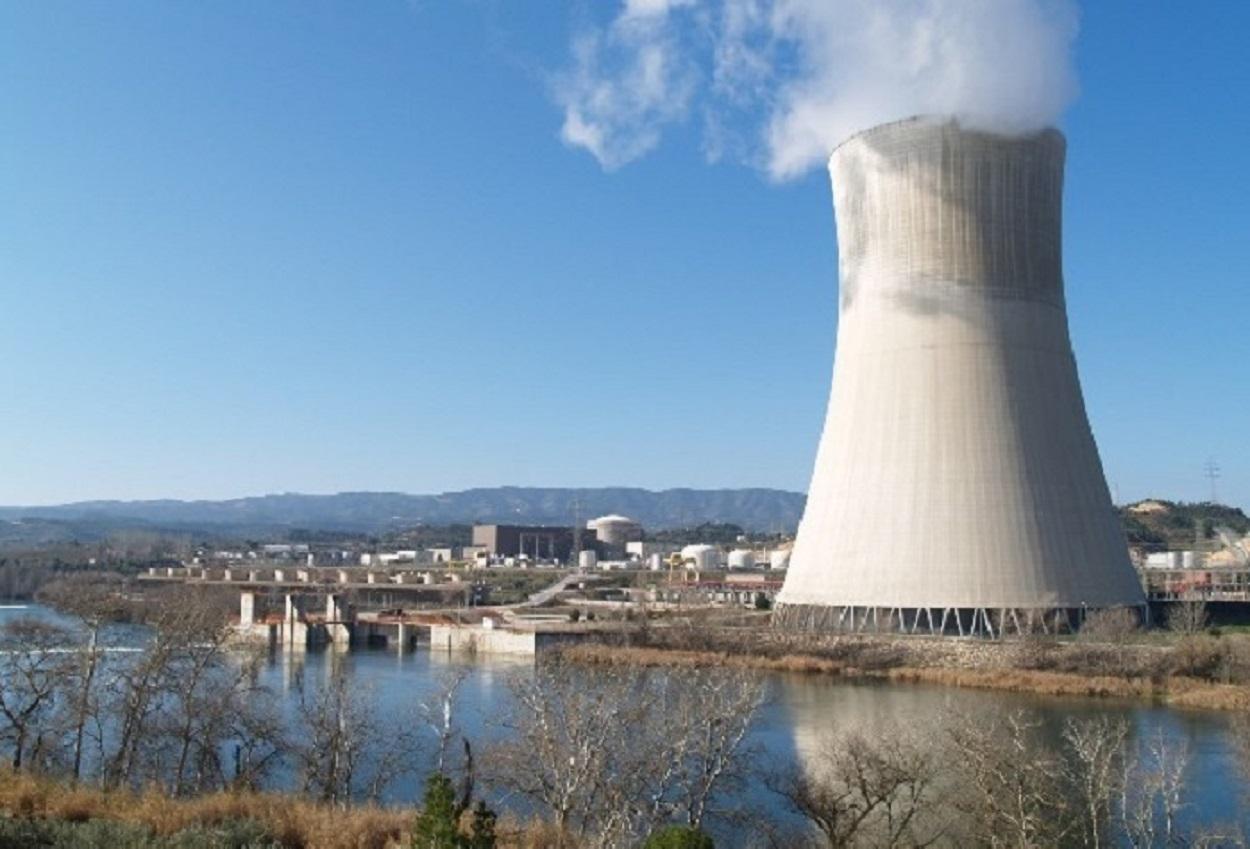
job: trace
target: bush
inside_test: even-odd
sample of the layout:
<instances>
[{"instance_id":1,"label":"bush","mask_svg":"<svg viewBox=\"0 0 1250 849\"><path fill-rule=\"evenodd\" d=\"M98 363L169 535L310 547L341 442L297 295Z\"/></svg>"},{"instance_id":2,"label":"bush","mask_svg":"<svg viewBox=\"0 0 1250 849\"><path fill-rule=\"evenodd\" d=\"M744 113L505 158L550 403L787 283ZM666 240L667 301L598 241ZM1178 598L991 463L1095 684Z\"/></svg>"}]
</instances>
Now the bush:
<instances>
[{"instance_id":1,"label":"bush","mask_svg":"<svg viewBox=\"0 0 1250 849\"><path fill-rule=\"evenodd\" d=\"M460 821L463 810L457 803L453 786L449 778L441 773L434 773L427 780L422 811L418 816L414 826L411 845L414 849L496 849L495 815L480 799L473 810L469 833L465 834L461 831Z\"/></svg>"},{"instance_id":2,"label":"bush","mask_svg":"<svg viewBox=\"0 0 1250 849\"><path fill-rule=\"evenodd\" d=\"M1201 679L1218 680L1227 677L1226 655L1222 641L1216 638L1204 636L1186 636L1179 640L1174 651L1175 671L1180 674Z\"/></svg>"},{"instance_id":3,"label":"bush","mask_svg":"<svg viewBox=\"0 0 1250 849\"><path fill-rule=\"evenodd\" d=\"M699 829L693 827L673 825L663 828L651 834L643 845L643 849L714 849L714 844L711 838Z\"/></svg>"},{"instance_id":4,"label":"bush","mask_svg":"<svg viewBox=\"0 0 1250 849\"><path fill-rule=\"evenodd\" d=\"M18 819L0 818L0 849L115 849L120 846L129 849L277 849L280 845L270 839L262 827L249 820L230 821L212 828L196 827L187 829L167 837L159 837L143 826L98 819L82 821Z\"/></svg>"}]
</instances>

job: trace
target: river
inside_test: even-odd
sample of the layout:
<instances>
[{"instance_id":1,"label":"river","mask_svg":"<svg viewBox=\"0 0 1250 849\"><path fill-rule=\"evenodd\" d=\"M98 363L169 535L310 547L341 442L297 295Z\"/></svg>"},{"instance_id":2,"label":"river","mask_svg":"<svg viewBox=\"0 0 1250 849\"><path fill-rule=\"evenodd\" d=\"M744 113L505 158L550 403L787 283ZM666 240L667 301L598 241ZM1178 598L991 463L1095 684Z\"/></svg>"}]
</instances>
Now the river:
<instances>
[{"instance_id":1,"label":"river","mask_svg":"<svg viewBox=\"0 0 1250 849\"><path fill-rule=\"evenodd\" d=\"M1106 715L1128 721L1133 739L1143 740L1161 732L1172 742L1186 742L1190 754L1185 783L1188 803L1180 816L1185 825L1214 825L1245 821L1246 807L1231 734L1231 715L1215 712L1189 712L1143 703L954 689L925 685L846 681L822 676L763 673L768 697L753 726L752 742L763 761L780 770L801 762L827 733L852 729L872 734L895 728L927 729L941 716L1002 715L1014 709L1029 709L1043 722L1044 734L1057 742L1066 718ZM455 657L421 648L404 654L384 649L273 653L261 672L263 684L294 714L300 680L314 687L341 664L357 689L366 691L377 706L379 716L417 728L427 722L421 709L439 693L451 672L464 675L457 697L457 719L463 731L478 744L503 733L499 723L511 706L510 679L530 674L530 661ZM751 803L773 818L788 819L783 802L758 782L748 794ZM54 621L61 617L44 607L0 607L0 627L16 617L31 616ZM420 790L417 777L397 781L387 796L395 803L412 803ZM122 650L133 649L140 639L132 628L113 631L110 642Z\"/></svg>"}]
</instances>

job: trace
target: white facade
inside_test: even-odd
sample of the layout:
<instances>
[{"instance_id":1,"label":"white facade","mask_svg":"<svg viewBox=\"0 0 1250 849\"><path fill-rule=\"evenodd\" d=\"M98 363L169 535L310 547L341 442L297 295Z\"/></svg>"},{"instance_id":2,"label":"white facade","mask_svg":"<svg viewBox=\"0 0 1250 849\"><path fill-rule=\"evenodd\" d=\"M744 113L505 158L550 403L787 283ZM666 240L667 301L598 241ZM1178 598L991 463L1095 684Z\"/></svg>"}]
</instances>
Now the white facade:
<instances>
[{"instance_id":1,"label":"white facade","mask_svg":"<svg viewBox=\"0 0 1250 849\"><path fill-rule=\"evenodd\" d=\"M840 302L832 391L809 494L778 608L777 622L798 627L839 627L849 609L944 609L1048 611L1144 604L1088 425L1068 333L1061 266L1060 224L1065 141L1055 129L1016 139L970 131L937 119L915 119L872 128L842 143L829 160L838 223Z\"/></svg>"}]
</instances>

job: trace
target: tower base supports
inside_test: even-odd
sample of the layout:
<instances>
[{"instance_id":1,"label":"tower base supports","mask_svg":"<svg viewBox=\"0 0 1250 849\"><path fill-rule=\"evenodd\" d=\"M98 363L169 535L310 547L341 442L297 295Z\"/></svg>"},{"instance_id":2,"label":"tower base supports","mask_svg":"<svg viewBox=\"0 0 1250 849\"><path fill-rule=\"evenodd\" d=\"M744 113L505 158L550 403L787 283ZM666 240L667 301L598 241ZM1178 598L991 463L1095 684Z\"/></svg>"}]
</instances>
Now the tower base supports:
<instances>
[{"instance_id":1,"label":"tower base supports","mask_svg":"<svg viewBox=\"0 0 1250 849\"><path fill-rule=\"evenodd\" d=\"M1101 609L1082 607L1032 608L940 607L882 607L787 604L776 605L772 618L773 628L797 632L822 632L836 634L894 634L971 637L994 639L1032 634L1051 634L1074 633L1080 630L1090 616L1112 610L1127 610L1144 624L1146 615L1145 608L1127 607Z\"/></svg>"}]
</instances>

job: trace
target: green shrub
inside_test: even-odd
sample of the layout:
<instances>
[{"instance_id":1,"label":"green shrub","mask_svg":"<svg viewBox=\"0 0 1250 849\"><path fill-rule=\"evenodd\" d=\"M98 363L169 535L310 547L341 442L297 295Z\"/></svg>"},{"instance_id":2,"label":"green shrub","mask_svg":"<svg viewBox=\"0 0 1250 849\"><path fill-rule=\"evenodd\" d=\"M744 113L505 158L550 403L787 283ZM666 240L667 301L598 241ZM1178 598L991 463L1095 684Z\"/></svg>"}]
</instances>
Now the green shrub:
<instances>
[{"instance_id":1,"label":"green shrub","mask_svg":"<svg viewBox=\"0 0 1250 849\"><path fill-rule=\"evenodd\" d=\"M427 779L422 810L415 821L411 845L415 849L496 849L495 815L480 799L473 810L469 834L463 834L460 829L460 819L464 809L458 806L451 780L440 773L434 773Z\"/></svg>"},{"instance_id":2,"label":"green shrub","mask_svg":"<svg viewBox=\"0 0 1250 849\"><path fill-rule=\"evenodd\" d=\"M450 780L444 775L436 772L427 779L421 813L417 817L411 842L413 849L458 849L461 845L454 789Z\"/></svg>"},{"instance_id":3,"label":"green shrub","mask_svg":"<svg viewBox=\"0 0 1250 849\"><path fill-rule=\"evenodd\" d=\"M711 838L699 829L693 827L673 825L665 827L651 834L643 845L643 849L714 849L714 844Z\"/></svg>"}]
</instances>

